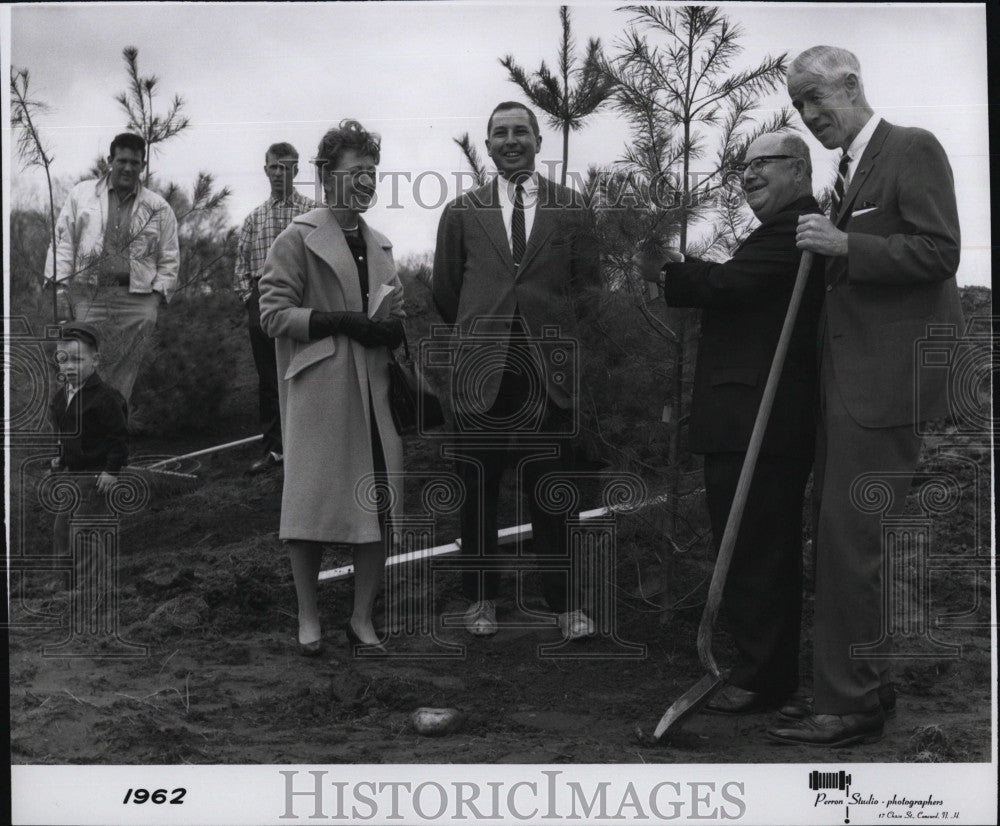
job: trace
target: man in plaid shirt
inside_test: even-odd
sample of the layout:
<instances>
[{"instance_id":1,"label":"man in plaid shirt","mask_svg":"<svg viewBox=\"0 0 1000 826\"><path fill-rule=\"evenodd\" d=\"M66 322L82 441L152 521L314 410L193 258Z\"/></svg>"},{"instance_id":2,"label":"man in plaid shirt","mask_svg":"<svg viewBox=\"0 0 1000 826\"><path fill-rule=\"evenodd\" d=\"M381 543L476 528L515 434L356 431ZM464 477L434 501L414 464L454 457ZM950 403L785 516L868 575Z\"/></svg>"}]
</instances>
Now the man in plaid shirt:
<instances>
[{"instance_id":1,"label":"man in plaid shirt","mask_svg":"<svg viewBox=\"0 0 1000 826\"><path fill-rule=\"evenodd\" d=\"M234 277L234 289L247 310L250 341L259 380L259 412L263 441L264 455L250 466L249 473L258 474L276 467L282 460L282 445L278 396L278 382L274 343L260 328L259 281L267 254L273 242L294 218L320 206L295 192L293 182L298 170L298 153L291 144L283 142L271 145L266 152L264 170L270 183L271 193L268 199L249 214L244 222L239 236Z\"/></svg>"}]
</instances>

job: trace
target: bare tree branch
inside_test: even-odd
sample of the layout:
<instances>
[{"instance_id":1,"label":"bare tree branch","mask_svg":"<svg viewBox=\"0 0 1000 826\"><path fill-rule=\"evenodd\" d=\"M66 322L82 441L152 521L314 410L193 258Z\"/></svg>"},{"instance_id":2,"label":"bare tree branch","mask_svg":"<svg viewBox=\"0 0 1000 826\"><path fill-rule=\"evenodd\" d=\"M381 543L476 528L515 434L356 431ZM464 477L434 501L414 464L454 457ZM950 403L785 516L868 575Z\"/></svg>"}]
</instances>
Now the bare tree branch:
<instances>
[{"instance_id":1,"label":"bare tree branch","mask_svg":"<svg viewBox=\"0 0 1000 826\"><path fill-rule=\"evenodd\" d=\"M47 184L48 200L48 212L53 268L53 281L55 280L57 263L56 225L56 217L51 174L51 167L54 157L44 145L36 123L36 117L51 110L46 104L29 96L30 77L27 69L16 70L12 67L10 71L10 84L12 129L17 131L16 143L18 156L25 166L38 166L44 169ZM58 321L57 291L52 289L53 309L53 321ZM41 283L45 283L45 273L43 268Z\"/></svg>"}]
</instances>

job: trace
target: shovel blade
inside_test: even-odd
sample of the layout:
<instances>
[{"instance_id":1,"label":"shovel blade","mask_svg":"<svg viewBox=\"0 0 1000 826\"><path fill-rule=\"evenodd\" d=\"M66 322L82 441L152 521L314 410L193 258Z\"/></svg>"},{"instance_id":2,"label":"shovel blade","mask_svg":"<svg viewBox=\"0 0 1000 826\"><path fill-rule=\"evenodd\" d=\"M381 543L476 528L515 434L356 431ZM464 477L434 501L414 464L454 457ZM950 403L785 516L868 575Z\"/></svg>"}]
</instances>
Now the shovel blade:
<instances>
[{"instance_id":1,"label":"shovel blade","mask_svg":"<svg viewBox=\"0 0 1000 826\"><path fill-rule=\"evenodd\" d=\"M714 694L724 685L725 675L706 674L669 707L660 720L652 736L653 741L659 741L663 735L671 731L676 731L691 716L703 707Z\"/></svg>"}]
</instances>

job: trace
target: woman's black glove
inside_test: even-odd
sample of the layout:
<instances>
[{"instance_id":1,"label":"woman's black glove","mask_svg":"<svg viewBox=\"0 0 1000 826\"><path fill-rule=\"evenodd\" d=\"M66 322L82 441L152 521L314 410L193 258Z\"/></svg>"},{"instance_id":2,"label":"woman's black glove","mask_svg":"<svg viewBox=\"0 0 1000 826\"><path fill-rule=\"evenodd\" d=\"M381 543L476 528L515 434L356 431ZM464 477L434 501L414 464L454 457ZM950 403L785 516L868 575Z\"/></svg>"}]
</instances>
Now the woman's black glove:
<instances>
[{"instance_id":1,"label":"woman's black glove","mask_svg":"<svg viewBox=\"0 0 1000 826\"><path fill-rule=\"evenodd\" d=\"M343 334L368 348L383 346L396 347L402 340L403 331L401 322L397 319L376 322L369 319L364 312L349 311L325 312L313 310L309 320L309 338L314 339Z\"/></svg>"},{"instance_id":2,"label":"woman's black glove","mask_svg":"<svg viewBox=\"0 0 1000 826\"><path fill-rule=\"evenodd\" d=\"M404 327L401 319L393 317L385 320L374 322L384 339L384 344L391 350L397 348L404 341Z\"/></svg>"}]
</instances>

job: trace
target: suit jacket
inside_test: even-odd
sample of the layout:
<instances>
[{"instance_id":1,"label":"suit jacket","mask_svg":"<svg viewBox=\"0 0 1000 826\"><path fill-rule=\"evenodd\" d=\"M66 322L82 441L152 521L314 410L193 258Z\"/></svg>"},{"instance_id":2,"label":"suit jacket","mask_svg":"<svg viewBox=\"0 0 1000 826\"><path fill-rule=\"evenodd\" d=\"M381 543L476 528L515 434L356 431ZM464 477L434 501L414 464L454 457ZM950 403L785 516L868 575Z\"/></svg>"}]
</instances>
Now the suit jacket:
<instances>
[{"instance_id":1,"label":"suit jacket","mask_svg":"<svg viewBox=\"0 0 1000 826\"><path fill-rule=\"evenodd\" d=\"M363 311L358 270L343 233L331 211L324 206L294 218L269 249L260 283L260 318L263 331L275 340L284 465L280 538L327 542L366 543L380 540L378 514L365 504L369 499L355 487L373 473L371 420L375 418L388 471L397 475L402 471L402 444L393 424L388 399L390 353L386 347L367 348L343 334L310 340L309 319L313 311ZM383 286L397 287L392 313L402 314L402 290L393 259L391 242L361 220L360 229L368 251L369 298L373 302Z\"/></svg>"},{"instance_id":2,"label":"suit jacket","mask_svg":"<svg viewBox=\"0 0 1000 826\"><path fill-rule=\"evenodd\" d=\"M740 246L730 260L720 264L695 260L665 265L665 298L671 306L703 307L689 430L690 451L705 453L746 451L793 289L801 253L794 244L798 215L820 211L814 197L808 196L795 201L761 223ZM762 447L762 453L810 457L814 446L817 392L816 328L823 296L823 260L818 258L812 269L801 304Z\"/></svg>"},{"instance_id":3,"label":"suit jacket","mask_svg":"<svg viewBox=\"0 0 1000 826\"><path fill-rule=\"evenodd\" d=\"M947 415L947 369L922 370L915 379L917 342L927 337L929 325L954 325L956 334L962 335L963 317L955 279L960 253L960 235L952 172L943 148L932 134L922 129L894 126L883 120L877 126L851 180L834 224L849 235L847 256L827 259L825 318L837 384L852 418L865 427L900 426Z\"/></svg>"},{"instance_id":4,"label":"suit jacket","mask_svg":"<svg viewBox=\"0 0 1000 826\"><path fill-rule=\"evenodd\" d=\"M579 350L575 347L579 315L584 312L588 293L600 284L599 257L593 219L580 194L539 176L537 205L532 229L520 267L515 267L502 218L495 179L447 204L440 220L434 262L433 299L444 321L457 325L450 341L455 353L454 376L464 375L464 366L477 363L503 364L509 344L512 316L519 315L529 336L546 342L538 348L548 395L559 407L568 408L575 404L576 382L561 357L579 358ZM480 370L481 381L453 381L454 405L479 412L488 410L496 399L501 370ZM578 375L578 363L569 366Z\"/></svg>"},{"instance_id":5,"label":"suit jacket","mask_svg":"<svg viewBox=\"0 0 1000 826\"><path fill-rule=\"evenodd\" d=\"M80 387L67 406L65 385L57 391L50 405L50 419L59 438L61 464L74 473L86 471L116 473L126 464L128 453L127 406L120 392L105 384L95 372Z\"/></svg>"}]
</instances>

